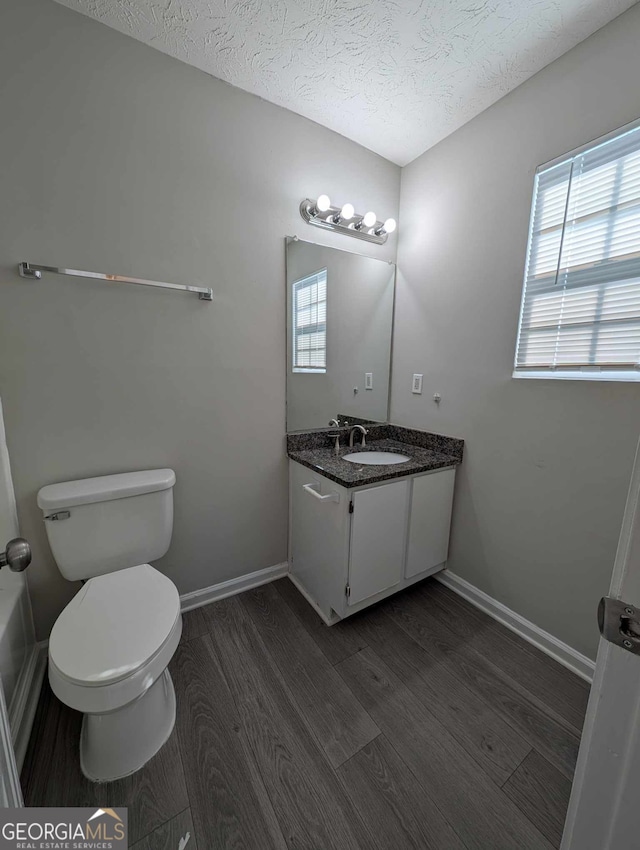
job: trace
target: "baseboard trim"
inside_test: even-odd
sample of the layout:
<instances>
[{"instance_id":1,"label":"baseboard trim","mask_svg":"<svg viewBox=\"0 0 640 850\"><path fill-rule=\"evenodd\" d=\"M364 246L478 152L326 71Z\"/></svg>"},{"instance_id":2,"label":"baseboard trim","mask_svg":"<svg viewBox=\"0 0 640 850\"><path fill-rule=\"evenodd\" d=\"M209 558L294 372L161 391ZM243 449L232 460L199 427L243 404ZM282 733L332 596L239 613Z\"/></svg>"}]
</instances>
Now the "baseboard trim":
<instances>
[{"instance_id":1,"label":"baseboard trim","mask_svg":"<svg viewBox=\"0 0 640 850\"><path fill-rule=\"evenodd\" d=\"M181 605L181 611L185 612L240 593L273 581L287 575L289 568L288 562L279 564L234 578L203 589L180 595Z\"/></svg>"},{"instance_id":2,"label":"baseboard trim","mask_svg":"<svg viewBox=\"0 0 640 850\"><path fill-rule=\"evenodd\" d=\"M542 651L586 681L592 683L595 666L595 662L534 624L458 576L445 569L433 577L450 589Z\"/></svg>"},{"instance_id":3,"label":"baseboard trim","mask_svg":"<svg viewBox=\"0 0 640 850\"><path fill-rule=\"evenodd\" d=\"M9 720L15 756L18 772L22 769L39 699L48 657L48 641L43 641L32 646L28 657L23 665L9 711Z\"/></svg>"}]
</instances>

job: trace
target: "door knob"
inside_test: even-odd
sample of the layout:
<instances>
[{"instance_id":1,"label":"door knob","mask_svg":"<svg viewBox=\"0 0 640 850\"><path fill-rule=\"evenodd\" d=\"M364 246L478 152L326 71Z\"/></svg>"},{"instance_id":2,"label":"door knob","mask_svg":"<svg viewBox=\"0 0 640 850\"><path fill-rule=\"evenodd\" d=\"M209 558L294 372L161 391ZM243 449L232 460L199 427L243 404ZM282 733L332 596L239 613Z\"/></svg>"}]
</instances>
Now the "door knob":
<instances>
[{"instance_id":1,"label":"door knob","mask_svg":"<svg viewBox=\"0 0 640 850\"><path fill-rule=\"evenodd\" d=\"M20 538L16 538L9 541L4 552L0 552L0 568L7 565L12 571L19 572L25 570L31 562L32 557L31 548L27 540Z\"/></svg>"}]
</instances>

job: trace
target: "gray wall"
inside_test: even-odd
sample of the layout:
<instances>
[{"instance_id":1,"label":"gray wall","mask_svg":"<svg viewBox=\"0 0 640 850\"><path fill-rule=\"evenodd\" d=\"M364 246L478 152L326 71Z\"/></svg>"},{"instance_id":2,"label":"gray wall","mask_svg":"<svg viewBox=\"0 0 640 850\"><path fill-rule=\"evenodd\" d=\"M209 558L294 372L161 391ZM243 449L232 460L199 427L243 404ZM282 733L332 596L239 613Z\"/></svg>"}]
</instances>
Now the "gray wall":
<instances>
[{"instance_id":1,"label":"gray wall","mask_svg":"<svg viewBox=\"0 0 640 850\"><path fill-rule=\"evenodd\" d=\"M388 415L395 267L387 262L347 251L292 240L287 247L287 430L292 431L326 427L330 419L342 415L387 422ZM292 283L323 268L327 268L327 372L318 374L292 373ZM373 376L373 389L365 391L365 375L369 371ZM358 387L359 392L354 396L353 387Z\"/></svg>"},{"instance_id":2,"label":"gray wall","mask_svg":"<svg viewBox=\"0 0 640 850\"><path fill-rule=\"evenodd\" d=\"M594 657L597 644L596 607L599 597L607 592L640 425L640 388L639 384L518 380L511 378L534 172L536 166L640 116L640 4L563 56L403 170L391 416L393 422L463 437L466 441L466 457L458 478L449 566L451 570L580 651ZM409 383L413 372L424 372L424 395L412 396ZM440 408L431 401L434 391L443 394Z\"/></svg>"},{"instance_id":3,"label":"gray wall","mask_svg":"<svg viewBox=\"0 0 640 850\"><path fill-rule=\"evenodd\" d=\"M185 593L286 560L287 498L285 453L285 302L284 235L289 234L344 247L343 237L309 231L298 215L300 199L324 192L361 210L375 208L382 217L398 215L400 169L329 130L238 90L48 0L2 0L0 16L0 386L22 530L36 550L29 576L39 636L45 637L60 609L78 588L61 579L47 547L42 517L35 505L36 491L46 483L119 471L170 466L177 472L174 539L168 555L158 564ZM14 267L23 260L214 287L214 304L203 304L194 296L52 276L35 283L20 279ZM374 256L395 260L395 238L383 246L360 247Z\"/></svg>"}]
</instances>

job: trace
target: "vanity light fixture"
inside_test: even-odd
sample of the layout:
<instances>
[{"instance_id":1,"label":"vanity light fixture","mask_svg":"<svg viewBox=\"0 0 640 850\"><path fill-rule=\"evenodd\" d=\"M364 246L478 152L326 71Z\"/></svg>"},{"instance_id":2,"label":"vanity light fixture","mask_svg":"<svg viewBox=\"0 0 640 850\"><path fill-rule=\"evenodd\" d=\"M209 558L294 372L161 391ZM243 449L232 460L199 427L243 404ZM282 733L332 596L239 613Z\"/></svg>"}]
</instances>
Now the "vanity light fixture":
<instances>
[{"instance_id":1,"label":"vanity light fixture","mask_svg":"<svg viewBox=\"0 0 640 850\"><path fill-rule=\"evenodd\" d=\"M338 232L361 239L379 244L384 244L389 234L395 232L397 225L395 219L389 218L383 222L378 220L376 215L372 210L363 215L356 214L353 204L346 203L339 207L332 205L328 195L323 194L315 201L305 198L300 205L300 213L303 219L309 224Z\"/></svg>"},{"instance_id":2,"label":"vanity light fixture","mask_svg":"<svg viewBox=\"0 0 640 850\"><path fill-rule=\"evenodd\" d=\"M325 212L330 209L331 205L330 199L328 195L324 194L319 196L314 207L316 214Z\"/></svg>"},{"instance_id":3,"label":"vanity light fixture","mask_svg":"<svg viewBox=\"0 0 640 850\"><path fill-rule=\"evenodd\" d=\"M386 219L381 228L380 228L375 231L377 234L381 233L385 233L389 234L395 232L397 225L396 220L392 218Z\"/></svg>"},{"instance_id":4,"label":"vanity light fixture","mask_svg":"<svg viewBox=\"0 0 640 850\"><path fill-rule=\"evenodd\" d=\"M338 224L344 222L349 221L353 218L355 214L355 210L352 204L346 202L342 207L339 213L332 218L333 223Z\"/></svg>"},{"instance_id":5,"label":"vanity light fixture","mask_svg":"<svg viewBox=\"0 0 640 850\"><path fill-rule=\"evenodd\" d=\"M377 217L374 211L368 211L364 216L357 226L359 230L363 227L370 228L376 224L377 220Z\"/></svg>"}]
</instances>

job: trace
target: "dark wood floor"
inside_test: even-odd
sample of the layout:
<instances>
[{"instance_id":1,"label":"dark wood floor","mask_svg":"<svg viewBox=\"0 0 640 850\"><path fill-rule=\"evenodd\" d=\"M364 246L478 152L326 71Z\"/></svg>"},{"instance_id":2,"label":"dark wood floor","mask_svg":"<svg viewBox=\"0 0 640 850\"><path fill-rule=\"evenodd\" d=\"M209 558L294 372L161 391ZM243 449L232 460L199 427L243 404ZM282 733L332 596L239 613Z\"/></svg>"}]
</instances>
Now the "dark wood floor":
<instances>
[{"instance_id":1,"label":"dark wood floor","mask_svg":"<svg viewBox=\"0 0 640 850\"><path fill-rule=\"evenodd\" d=\"M287 578L277 582L185 614L183 639L170 667L178 695L176 731L159 755L133 777L104 785L93 785L80 774L78 753L81 716L60 703L45 684L22 776L26 805L128 805L131 840L137 850L177 850L180 839L189 831L188 850L267 850L289 848L315 850L548 850L559 845L588 693L588 685L432 579L426 581L332 628L325 627Z\"/></svg>"}]
</instances>

